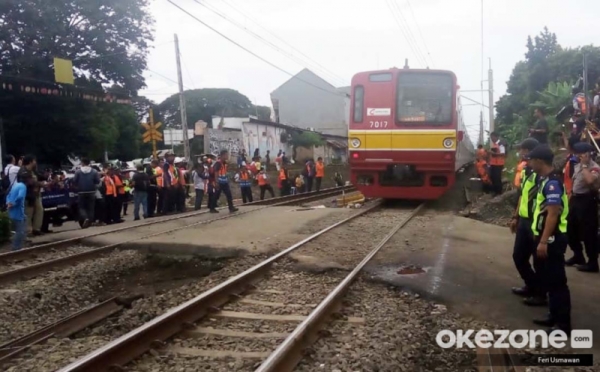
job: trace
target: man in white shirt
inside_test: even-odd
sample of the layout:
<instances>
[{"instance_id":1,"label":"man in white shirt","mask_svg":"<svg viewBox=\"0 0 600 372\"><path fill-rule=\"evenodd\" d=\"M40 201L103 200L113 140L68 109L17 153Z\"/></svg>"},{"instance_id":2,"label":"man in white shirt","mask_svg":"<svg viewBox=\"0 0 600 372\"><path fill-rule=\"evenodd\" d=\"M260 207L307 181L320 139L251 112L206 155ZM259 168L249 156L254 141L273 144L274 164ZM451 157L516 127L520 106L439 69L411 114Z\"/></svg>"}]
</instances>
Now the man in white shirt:
<instances>
[{"instance_id":1,"label":"man in white shirt","mask_svg":"<svg viewBox=\"0 0 600 372\"><path fill-rule=\"evenodd\" d=\"M7 164L4 170L4 177L8 176L10 185L14 184L16 180L20 167L16 165L16 160L14 156L12 155L7 155L5 159L6 164Z\"/></svg>"},{"instance_id":2,"label":"man in white shirt","mask_svg":"<svg viewBox=\"0 0 600 372\"><path fill-rule=\"evenodd\" d=\"M504 168L505 164L506 155L506 151L505 147L503 143L500 139L498 133L492 132L490 135L490 157L489 161L490 169L490 177L492 184L492 188L495 195L499 195L503 192L502 177L502 172Z\"/></svg>"}]
</instances>

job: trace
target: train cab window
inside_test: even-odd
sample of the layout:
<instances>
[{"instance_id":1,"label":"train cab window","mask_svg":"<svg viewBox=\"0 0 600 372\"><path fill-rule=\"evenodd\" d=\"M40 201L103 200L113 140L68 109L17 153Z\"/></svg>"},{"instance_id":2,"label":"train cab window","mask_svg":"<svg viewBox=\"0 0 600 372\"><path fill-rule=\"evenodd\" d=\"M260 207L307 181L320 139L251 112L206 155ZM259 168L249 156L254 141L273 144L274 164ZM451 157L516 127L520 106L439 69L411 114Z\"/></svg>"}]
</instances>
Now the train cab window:
<instances>
[{"instance_id":1,"label":"train cab window","mask_svg":"<svg viewBox=\"0 0 600 372\"><path fill-rule=\"evenodd\" d=\"M452 111L454 95L452 76L448 74L432 73L400 73L398 79L396 120L398 124L416 124L423 123L440 125L452 123L453 116Z\"/></svg>"},{"instance_id":2,"label":"train cab window","mask_svg":"<svg viewBox=\"0 0 600 372\"><path fill-rule=\"evenodd\" d=\"M356 86L354 90L354 104L353 121L356 122L362 122L363 120L364 102L364 87L362 86Z\"/></svg>"},{"instance_id":3,"label":"train cab window","mask_svg":"<svg viewBox=\"0 0 600 372\"><path fill-rule=\"evenodd\" d=\"M369 75L369 81L372 82L387 82L392 81L392 74L390 73L375 73Z\"/></svg>"}]
</instances>

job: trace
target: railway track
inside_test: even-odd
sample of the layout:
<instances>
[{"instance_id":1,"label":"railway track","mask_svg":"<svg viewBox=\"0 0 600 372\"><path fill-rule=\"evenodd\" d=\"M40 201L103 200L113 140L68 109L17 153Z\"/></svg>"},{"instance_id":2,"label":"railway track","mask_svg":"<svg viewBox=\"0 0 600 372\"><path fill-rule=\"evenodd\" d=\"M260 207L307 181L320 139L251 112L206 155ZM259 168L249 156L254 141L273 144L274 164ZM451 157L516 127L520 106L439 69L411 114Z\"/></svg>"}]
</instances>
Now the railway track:
<instances>
[{"instance_id":1,"label":"railway track","mask_svg":"<svg viewBox=\"0 0 600 372\"><path fill-rule=\"evenodd\" d=\"M360 323L365 319L355 318L341 318L336 315L344 295L363 268L392 237L414 216L422 209L422 205L411 211L404 210L400 221L389 226L383 239L374 246L365 247L366 254L348 275L323 284L323 278L301 273L291 272L280 264L291 253L311 242L319 244L317 238L338 227L375 210L380 205L376 203L359 212L314 234L173 309L63 368L59 372L123 370L123 366L134 361L127 370L135 370L144 358L135 359L142 355L155 361L163 354L182 355L198 365L196 358L201 358L207 370L233 370L232 365L212 368L212 362L218 364L224 358L237 358L237 362L250 361L243 366L261 371L291 371L302 357L303 351L319 337L319 333L330 320ZM238 345L235 341L219 342L223 337L252 341ZM142 366L140 370L162 370L160 365ZM233 321L239 323L234 327L219 327L222 322ZM276 297L283 294L289 294L284 300ZM215 338L207 342L207 335ZM321 303L314 303L322 298Z\"/></svg>"},{"instance_id":2,"label":"railway track","mask_svg":"<svg viewBox=\"0 0 600 372\"><path fill-rule=\"evenodd\" d=\"M133 226L127 226L93 233L84 236L57 241L36 246L18 251L0 254L0 262L5 268L0 274L0 285L36 276L49 270L69 265L105 254L125 244L135 241L165 234L234 217L273 206L284 206L299 203L304 203L354 190L352 185L339 188L331 188L309 193L292 195L245 204L245 206L255 206L259 207L200 221L194 221L185 225L143 236L124 240L120 242L99 247L91 247L75 246L80 244L86 239L103 235L118 233L128 230L171 221L195 217L208 213L208 211L193 212L166 218L156 219ZM62 252L58 249L68 244L68 249ZM49 259L45 259L42 255L53 250L49 255ZM33 264L27 264L26 260L34 260Z\"/></svg>"}]
</instances>

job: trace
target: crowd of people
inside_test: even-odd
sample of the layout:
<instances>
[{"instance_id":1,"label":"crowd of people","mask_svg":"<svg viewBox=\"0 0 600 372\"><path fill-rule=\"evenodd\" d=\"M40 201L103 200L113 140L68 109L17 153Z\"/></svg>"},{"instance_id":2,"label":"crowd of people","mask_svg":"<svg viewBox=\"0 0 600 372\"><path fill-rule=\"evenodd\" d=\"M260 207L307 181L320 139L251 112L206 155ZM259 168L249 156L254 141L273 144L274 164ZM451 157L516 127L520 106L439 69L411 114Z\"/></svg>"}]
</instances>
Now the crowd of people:
<instances>
[{"instance_id":1,"label":"crowd of people","mask_svg":"<svg viewBox=\"0 0 600 372\"><path fill-rule=\"evenodd\" d=\"M548 306L548 316L540 319L535 319L534 323L567 332L571 331L571 300L567 281L566 268L571 266L584 273L599 273L598 254L600 241L598 235L598 199L600 187L600 166L594 161L597 151L592 138L586 138L586 120L582 117L574 117L571 134L563 134L564 146L568 151L564 168L557 169L554 152L548 144L548 126L543 109L539 108L534 111L537 121L529 132L529 136L518 145L519 162L517 166L513 183L519 192L519 199L510 223L510 231L516 235L512 258L524 285L512 288L512 293L524 297L523 303L528 306ZM501 172L505 165L506 146L494 131L490 137L490 146L487 150L480 146L477 151L477 170L485 190L498 194L502 192ZM569 258L565 259L568 247L573 252Z\"/></svg>"},{"instance_id":2,"label":"crowd of people","mask_svg":"<svg viewBox=\"0 0 600 372\"><path fill-rule=\"evenodd\" d=\"M230 212L236 212L231 191L229 172L229 152L223 149L217 158L210 155L202 156L189 171L187 160L168 152L165 157L138 166L136 170L119 168L106 164L101 168L83 157L73 177L69 182L69 190L77 194L78 222L82 228L121 223L127 214L128 204L133 203L134 220L184 212L187 199L191 198L191 188L194 188L194 210L201 210L206 195L206 205L211 213L218 213L218 200L224 194ZM64 187L64 178L59 175L38 175L34 156L26 156L18 161L9 155L2 176L3 187L6 191L6 204L15 234L13 241L13 250L21 249L28 235L40 235L44 210L42 205L40 193L41 188ZM320 190L325 172L325 166L320 156L315 163L312 159L307 160L301 171L292 177L289 171L289 162L281 150L275 161L277 172L277 186L281 196L312 191L314 186L316 190ZM238 184L243 203L253 202L253 188L259 186L261 201L268 192L272 198L276 196L267 171L270 166L270 155L268 150L263 164L257 149L250 164L246 163L245 151L238 156L238 167L233 176L233 181ZM337 172L333 178L338 186L343 186L342 176Z\"/></svg>"}]
</instances>

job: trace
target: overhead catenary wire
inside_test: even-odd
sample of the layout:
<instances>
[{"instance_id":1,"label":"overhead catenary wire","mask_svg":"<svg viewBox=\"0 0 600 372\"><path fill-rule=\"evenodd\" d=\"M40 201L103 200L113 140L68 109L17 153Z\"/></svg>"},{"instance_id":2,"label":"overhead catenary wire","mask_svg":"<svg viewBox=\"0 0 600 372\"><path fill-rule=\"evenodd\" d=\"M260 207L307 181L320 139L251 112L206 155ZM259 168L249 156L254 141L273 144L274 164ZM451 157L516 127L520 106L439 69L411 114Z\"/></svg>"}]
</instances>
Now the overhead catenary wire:
<instances>
[{"instance_id":1,"label":"overhead catenary wire","mask_svg":"<svg viewBox=\"0 0 600 372\"><path fill-rule=\"evenodd\" d=\"M311 64L284 50L280 47L269 40L263 37L252 30L246 27L235 20L228 17L212 6L204 2L197 0L192 0L195 2L230 23L247 33L266 45L304 67ZM310 66L321 73L328 75L328 78L335 80L336 85L345 85L345 80L338 76L329 72L325 68Z\"/></svg>"},{"instance_id":2,"label":"overhead catenary wire","mask_svg":"<svg viewBox=\"0 0 600 372\"><path fill-rule=\"evenodd\" d=\"M410 2L410 0L407 0L407 2L408 6L416 25L417 25L417 29L418 31L426 51L427 55L429 58L433 68L434 63L435 64L432 56L427 45L427 43L424 37L419 23L417 17L416 17L412 6Z\"/></svg>"},{"instance_id":3,"label":"overhead catenary wire","mask_svg":"<svg viewBox=\"0 0 600 372\"><path fill-rule=\"evenodd\" d=\"M176 3L172 0L166 0L180 10L201 24L208 28L236 46L271 66L280 71L290 76L295 79L303 82L308 85L333 95L345 97L348 94L330 91L303 79L290 72L268 60L255 53L208 24Z\"/></svg>"},{"instance_id":4,"label":"overhead catenary wire","mask_svg":"<svg viewBox=\"0 0 600 372\"><path fill-rule=\"evenodd\" d=\"M419 64L423 65L427 65L427 63L419 53L411 38L408 34L408 32L405 27L405 26L397 15L397 12L395 6L396 4L394 0L386 0L386 4L390 11L394 20L398 26L403 36L416 59Z\"/></svg>"},{"instance_id":5,"label":"overhead catenary wire","mask_svg":"<svg viewBox=\"0 0 600 372\"><path fill-rule=\"evenodd\" d=\"M396 10L404 25L408 35L412 43L424 64L428 67L428 63L426 58L420 47L419 43L416 39L409 24L400 7L396 0L391 0L392 3Z\"/></svg>"},{"instance_id":6,"label":"overhead catenary wire","mask_svg":"<svg viewBox=\"0 0 600 372\"><path fill-rule=\"evenodd\" d=\"M320 63L304 53L300 50L295 47L279 36L265 27L259 22L249 15L247 10L245 11L239 8L227 0L220 0L232 9L240 14L263 30L267 33L287 46L292 50L296 52L317 66L323 71L338 80L346 83L346 80L325 67Z\"/></svg>"}]
</instances>

